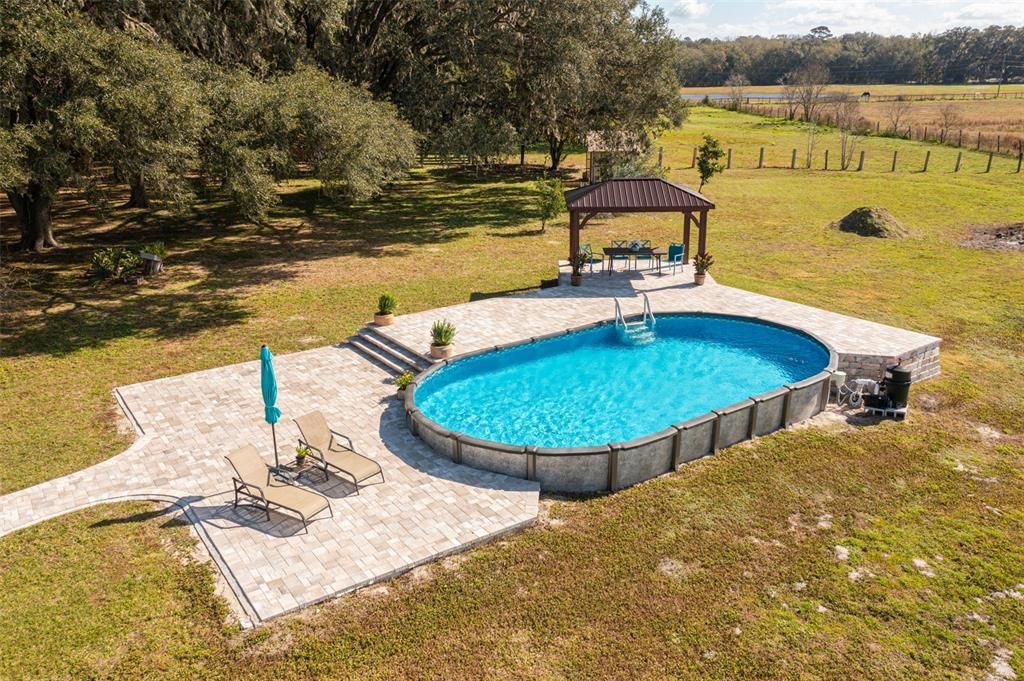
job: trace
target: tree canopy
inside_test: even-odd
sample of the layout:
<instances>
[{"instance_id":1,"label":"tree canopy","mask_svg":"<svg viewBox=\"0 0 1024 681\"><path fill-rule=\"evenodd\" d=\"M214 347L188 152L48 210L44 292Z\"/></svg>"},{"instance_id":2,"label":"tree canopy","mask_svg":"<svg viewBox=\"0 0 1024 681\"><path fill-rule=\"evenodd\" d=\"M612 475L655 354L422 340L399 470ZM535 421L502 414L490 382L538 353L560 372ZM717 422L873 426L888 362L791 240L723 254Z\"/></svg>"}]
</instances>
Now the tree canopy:
<instances>
[{"instance_id":1,"label":"tree canopy","mask_svg":"<svg viewBox=\"0 0 1024 681\"><path fill-rule=\"evenodd\" d=\"M50 219L54 198L61 189L108 186L112 182L132 188L129 205L144 208L152 204L185 209L194 204L197 189L223 192L246 219L261 220L277 199L276 182L302 171L319 178L325 197L369 198L411 166L417 149L488 166L533 142L547 143L551 169L557 169L568 146L583 143L588 132L617 131L648 138L685 117L673 61L676 45L662 11L634 0L290 0L188 0L8 0L0 8L0 183L18 213L25 248L57 246Z\"/></svg>"},{"instance_id":2,"label":"tree canopy","mask_svg":"<svg viewBox=\"0 0 1024 681\"><path fill-rule=\"evenodd\" d=\"M1024 75L1024 27L992 26L984 29L954 28L937 34L884 36L872 33L860 32L835 36L822 25L803 36L746 36L729 40L684 38L678 42L675 64L680 79L685 86L721 86L734 74L743 74L755 85L770 85L779 82L786 74L813 63L827 68L838 83L886 83L929 82L950 84Z\"/></svg>"}]
</instances>

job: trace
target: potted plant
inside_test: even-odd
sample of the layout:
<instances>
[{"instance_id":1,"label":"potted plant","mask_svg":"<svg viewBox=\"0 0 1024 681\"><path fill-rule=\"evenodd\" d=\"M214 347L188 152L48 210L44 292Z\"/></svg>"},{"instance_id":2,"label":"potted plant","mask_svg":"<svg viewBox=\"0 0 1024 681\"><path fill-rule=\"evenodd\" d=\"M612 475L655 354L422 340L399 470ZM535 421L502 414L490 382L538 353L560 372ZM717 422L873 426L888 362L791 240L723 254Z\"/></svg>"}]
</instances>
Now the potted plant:
<instances>
[{"instance_id":1,"label":"potted plant","mask_svg":"<svg viewBox=\"0 0 1024 681\"><path fill-rule=\"evenodd\" d=\"M571 275L570 280L572 286L580 286L582 281L582 272L584 267L588 264L589 260L588 256L581 251L579 251L568 260L571 268Z\"/></svg>"},{"instance_id":2,"label":"potted plant","mask_svg":"<svg viewBox=\"0 0 1024 681\"><path fill-rule=\"evenodd\" d=\"M714 257L709 253L697 254L693 259L693 263L695 268L694 283L699 286L704 284L706 273L714 264Z\"/></svg>"},{"instance_id":3,"label":"potted plant","mask_svg":"<svg viewBox=\"0 0 1024 681\"><path fill-rule=\"evenodd\" d=\"M399 391L403 391L414 381L414 374L410 371L407 370L394 379L394 383Z\"/></svg>"},{"instance_id":4,"label":"potted plant","mask_svg":"<svg viewBox=\"0 0 1024 681\"><path fill-rule=\"evenodd\" d=\"M300 467L304 464L306 457L312 453L309 447L305 445L300 445L295 448L296 456L296 465Z\"/></svg>"},{"instance_id":5,"label":"potted plant","mask_svg":"<svg viewBox=\"0 0 1024 681\"><path fill-rule=\"evenodd\" d=\"M436 359L446 359L451 357L454 353L453 341L456 334L456 328L452 323L446 320L436 320L432 326L431 331L432 340L431 345L431 356Z\"/></svg>"},{"instance_id":6,"label":"potted plant","mask_svg":"<svg viewBox=\"0 0 1024 681\"><path fill-rule=\"evenodd\" d=\"M397 308L397 299L389 293L384 293L379 296L377 310L374 316L374 323L379 326L386 326L393 323L394 313Z\"/></svg>"}]
</instances>

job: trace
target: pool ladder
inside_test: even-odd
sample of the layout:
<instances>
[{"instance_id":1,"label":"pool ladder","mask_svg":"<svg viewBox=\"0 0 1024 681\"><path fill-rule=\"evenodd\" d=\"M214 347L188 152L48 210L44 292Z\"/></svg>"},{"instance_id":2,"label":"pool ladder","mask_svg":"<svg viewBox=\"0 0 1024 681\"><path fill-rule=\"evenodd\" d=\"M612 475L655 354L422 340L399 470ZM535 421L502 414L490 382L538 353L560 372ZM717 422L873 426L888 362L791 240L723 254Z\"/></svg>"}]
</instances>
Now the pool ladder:
<instances>
[{"instance_id":1,"label":"pool ladder","mask_svg":"<svg viewBox=\"0 0 1024 681\"><path fill-rule=\"evenodd\" d=\"M644 345L653 342L656 338L654 330L656 325L656 319L651 307L647 294L642 295L644 303L642 320L629 322L624 318L619 298L614 298L615 310L615 322L616 328L621 330L622 337L627 343L635 345Z\"/></svg>"}]
</instances>

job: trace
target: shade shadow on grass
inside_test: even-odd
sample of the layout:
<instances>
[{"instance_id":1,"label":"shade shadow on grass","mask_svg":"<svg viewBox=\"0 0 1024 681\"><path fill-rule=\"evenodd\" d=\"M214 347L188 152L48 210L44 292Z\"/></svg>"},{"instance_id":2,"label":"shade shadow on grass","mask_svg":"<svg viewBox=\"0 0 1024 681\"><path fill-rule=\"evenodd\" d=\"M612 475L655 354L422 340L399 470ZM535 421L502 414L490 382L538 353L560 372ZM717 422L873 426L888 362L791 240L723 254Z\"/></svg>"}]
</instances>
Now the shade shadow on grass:
<instances>
[{"instance_id":1,"label":"shade shadow on grass","mask_svg":"<svg viewBox=\"0 0 1024 681\"><path fill-rule=\"evenodd\" d=\"M68 233L69 248L43 254L13 253L13 265L26 271L23 290L7 299L4 325L4 355L15 356L43 353L58 356L101 346L121 338L147 336L163 340L188 337L209 329L241 324L253 316L242 304L248 288L294 280L305 262L347 256L374 258L407 256L419 248L451 242L466 237L472 228L483 224L499 229L519 226L530 217L530 188L497 175L498 182L487 183L489 175L476 176L451 169L418 170L409 180L393 185L379 198L346 206L323 195L317 184L302 180L282 185L281 202L271 210L266 224L245 224L225 201L211 201L190 217L159 212L122 211L114 229L91 228L94 220L85 202L70 197L58 220L81 225ZM144 287L87 280L86 273L93 250L114 245L135 247L161 240L168 246L167 271L195 275L171 288L168 274L152 280Z\"/></svg>"}]
</instances>

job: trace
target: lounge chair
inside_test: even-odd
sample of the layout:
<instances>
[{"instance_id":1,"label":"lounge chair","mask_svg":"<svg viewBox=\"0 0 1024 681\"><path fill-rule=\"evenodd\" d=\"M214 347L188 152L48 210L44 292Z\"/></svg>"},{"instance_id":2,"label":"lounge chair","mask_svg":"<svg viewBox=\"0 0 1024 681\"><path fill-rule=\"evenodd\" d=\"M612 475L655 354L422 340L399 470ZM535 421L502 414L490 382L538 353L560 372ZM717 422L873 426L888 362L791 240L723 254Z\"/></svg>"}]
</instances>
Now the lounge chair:
<instances>
[{"instance_id":1,"label":"lounge chair","mask_svg":"<svg viewBox=\"0 0 1024 681\"><path fill-rule=\"evenodd\" d=\"M261 457L255 447L250 444L234 450L225 457L233 467L236 475L233 479L234 483L234 508L238 506L241 496L247 497L252 505L263 510L266 514L269 522L271 506L291 511L299 515L305 529L309 519L326 509L333 515L328 499L321 494L280 481L272 477L270 470Z\"/></svg>"},{"instance_id":2,"label":"lounge chair","mask_svg":"<svg viewBox=\"0 0 1024 681\"><path fill-rule=\"evenodd\" d=\"M311 451L311 459L314 465L322 469L326 480L331 468L351 479L358 495L359 484L378 475L385 481L381 466L373 460L355 451L351 439L347 436L329 428L327 421L318 410L294 419L300 431L301 436L299 443L308 447Z\"/></svg>"}]
</instances>

